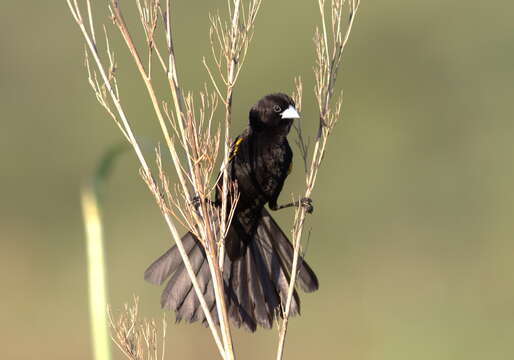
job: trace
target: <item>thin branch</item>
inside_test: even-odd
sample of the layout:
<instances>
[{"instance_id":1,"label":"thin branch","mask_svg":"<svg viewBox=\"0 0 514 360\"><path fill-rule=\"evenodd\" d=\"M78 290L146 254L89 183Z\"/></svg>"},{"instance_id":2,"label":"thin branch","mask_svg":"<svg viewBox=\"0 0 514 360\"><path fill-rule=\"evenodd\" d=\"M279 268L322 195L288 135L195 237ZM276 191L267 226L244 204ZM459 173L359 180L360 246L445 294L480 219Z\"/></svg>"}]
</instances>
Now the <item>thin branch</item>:
<instances>
[{"instance_id":1,"label":"thin branch","mask_svg":"<svg viewBox=\"0 0 514 360\"><path fill-rule=\"evenodd\" d=\"M157 325L154 320L140 319L139 312L139 300L135 296L132 305L125 304L123 309L116 318L109 307L107 314L108 319L111 330L111 337L113 341L126 358L130 360L163 360L165 352L165 343L167 323L164 316L162 322L160 332ZM159 356L159 338L162 343L161 352L161 356Z\"/></svg>"},{"instance_id":2,"label":"thin branch","mask_svg":"<svg viewBox=\"0 0 514 360\"><path fill-rule=\"evenodd\" d=\"M304 198L310 198L324 156L328 138L340 116L342 101L342 95L334 108L330 106L338 69L342 59L342 54L350 35L355 17L359 4L359 0L332 0L331 5L333 23L332 30L332 39L333 43L329 43L327 33L325 17L325 0L318 0L320 10L323 33L322 37L316 30L315 40L317 59L315 70L316 85L315 90L316 98L320 112L319 127L310 166L306 174L306 189L304 193ZM297 276L301 250L301 241L306 214L305 207L299 207L296 213L292 231L293 235L294 254L290 280L283 322L280 327L278 348L276 358L279 360L283 358L285 341L287 333L290 310ZM346 27L344 38L341 33L343 30L339 24L346 3L350 14L349 21ZM333 49L332 56L329 58L329 48ZM301 138L299 143L304 144ZM303 160L306 161L306 155Z\"/></svg>"},{"instance_id":3,"label":"thin branch","mask_svg":"<svg viewBox=\"0 0 514 360\"><path fill-rule=\"evenodd\" d=\"M298 147L300 151L300 154L303 160L305 173L307 174L308 170L308 157L309 141L304 139L301 126L301 119L297 119L299 120L293 122L293 127L295 130L297 137L295 142ZM302 81L300 77L295 78L295 89L292 96L295 102L297 110L301 113L301 108L303 92L303 86Z\"/></svg>"},{"instance_id":4,"label":"thin branch","mask_svg":"<svg viewBox=\"0 0 514 360\"><path fill-rule=\"evenodd\" d=\"M133 134L132 128L129 123L117 94L111 85L105 69L100 59L95 42L85 27L80 10L76 0L72 4L71 0L66 0L72 15L80 29L101 76L105 87L115 107L129 142L132 146L142 167L142 174L151 191L159 198L158 202L160 202L159 190L153 179L150 169L143 155L140 147ZM181 238L169 214L170 213L162 213L176 243L194 287L214 338L221 355L225 358L225 350L221 342L211 315L200 288L188 257L182 244ZM110 9L133 57L144 80L161 125L165 123L160 110L153 88L146 72L142 64L123 20L117 1L112 1ZM173 143L168 133L163 130L167 142L170 148L174 149ZM180 165L176 169L182 184L186 184L182 175ZM176 164L179 163L176 152L172 152ZM92 18L89 23L93 23Z\"/></svg>"}]
</instances>

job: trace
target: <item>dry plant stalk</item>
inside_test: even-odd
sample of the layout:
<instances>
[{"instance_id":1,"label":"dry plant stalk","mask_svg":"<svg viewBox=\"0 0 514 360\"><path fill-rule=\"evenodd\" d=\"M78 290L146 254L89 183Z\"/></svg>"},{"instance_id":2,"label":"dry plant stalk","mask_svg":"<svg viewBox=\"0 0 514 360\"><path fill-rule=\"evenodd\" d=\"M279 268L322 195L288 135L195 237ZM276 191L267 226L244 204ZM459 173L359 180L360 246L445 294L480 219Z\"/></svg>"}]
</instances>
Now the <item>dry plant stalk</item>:
<instances>
[{"instance_id":1,"label":"dry plant stalk","mask_svg":"<svg viewBox=\"0 0 514 360\"><path fill-rule=\"evenodd\" d=\"M198 95L199 101L190 93L184 94L181 89L176 65L170 16L170 1L148 0L135 0L146 39L146 62L142 58L125 22L119 0L109 0L111 19L121 34L142 79L150 99L168 151L171 155L173 167L178 179L178 185L171 188L161 157L160 149L156 150L157 176L152 172L136 138L123 107L118 88L115 57L110 47L109 34L105 26L106 54L103 60L98 49L90 0L85 0L88 16L84 19L77 0L67 0L72 15L80 29L86 45L85 59L89 82L98 101L117 125L133 149L141 166L141 175L155 198L178 248L221 356L225 359L233 359L234 355L222 275L223 244L238 197L236 187L229 182L225 165L223 173L222 208L216 207L208 200L217 182L215 166L220 144L220 128L213 125L213 120L218 104L218 95L225 105L225 127L223 157L223 164L228 163L233 90L252 37L255 20L261 0L250 0L247 8L238 0L228 0L230 23L223 21L219 14L212 16L211 41L212 51L218 74L208 70L215 92L206 89ZM175 222L183 224L199 239L205 250L213 282L221 333L220 337L184 248ZM172 106L165 101L160 101L152 82L152 65L156 61L168 80ZM154 37L162 22L166 40L165 49L161 50ZM220 78L226 88L224 97L215 77ZM191 200L194 195L200 204L194 207ZM185 162L180 160L179 152L185 153ZM204 58L205 67L209 68Z\"/></svg>"},{"instance_id":2,"label":"dry plant stalk","mask_svg":"<svg viewBox=\"0 0 514 360\"><path fill-rule=\"evenodd\" d=\"M124 355L131 360L164 360L166 331L167 326L165 318L163 318L160 332L155 321L146 319L140 320L139 315L139 301L136 296L131 305L125 304L123 309L116 319L113 315L111 309L108 309L108 315L109 325L111 329L111 337L113 341Z\"/></svg>"},{"instance_id":3,"label":"dry plant stalk","mask_svg":"<svg viewBox=\"0 0 514 360\"><path fill-rule=\"evenodd\" d=\"M308 167L308 146L305 142L299 126L295 128L298 135L298 144L304 161L306 173L306 187L303 197L310 198L324 156L327 143L330 134L340 117L343 98L341 93L334 106L331 102L338 71L341 63L343 52L349 39L360 0L332 0L330 5L331 17L331 26L327 30L327 25L325 5L325 0L318 0L321 17L321 31L317 27L314 39L316 51L316 63L314 71L316 81L315 90L315 95L320 115L318 132L315 141L311 162ZM288 295L282 323L279 327L279 342L276 359L279 360L283 358L284 348L293 293L298 272L301 249L301 241L306 214L306 208L300 207L296 210L292 231L292 236L294 248L294 254ZM296 87L295 96L296 103L300 105L303 90L301 80L295 80ZM346 12L350 15L347 24L343 23L343 19Z\"/></svg>"},{"instance_id":4,"label":"dry plant stalk","mask_svg":"<svg viewBox=\"0 0 514 360\"><path fill-rule=\"evenodd\" d=\"M217 76L203 57L203 62L213 86L225 106L225 120L224 149L222 171L223 183L222 191L221 216L224 217L220 223L220 232L225 235L228 230L227 211L227 202L230 192L229 186L228 167L231 141L230 136L230 129L232 118L232 112L233 90L245 60L251 39L252 39L256 17L261 4L262 0L250 0L247 8L242 5L240 0L229 0L228 5L231 22L223 21L219 13L209 16L211 24L210 31L210 42L213 62L217 71ZM224 252L224 242L220 242L220 267L223 268ZM217 83L223 83L224 88Z\"/></svg>"}]
</instances>

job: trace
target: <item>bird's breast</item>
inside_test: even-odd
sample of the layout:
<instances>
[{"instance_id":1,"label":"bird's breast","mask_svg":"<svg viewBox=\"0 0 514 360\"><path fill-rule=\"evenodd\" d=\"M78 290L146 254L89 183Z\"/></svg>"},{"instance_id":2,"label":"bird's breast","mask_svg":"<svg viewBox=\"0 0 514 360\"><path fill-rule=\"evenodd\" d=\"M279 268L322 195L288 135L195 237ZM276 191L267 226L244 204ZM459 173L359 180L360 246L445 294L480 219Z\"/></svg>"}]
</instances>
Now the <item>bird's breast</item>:
<instances>
[{"instance_id":1,"label":"bird's breast","mask_svg":"<svg viewBox=\"0 0 514 360\"><path fill-rule=\"evenodd\" d=\"M271 143L254 139L250 139L240 144L239 150L235 158L233 176L237 182L240 195L240 202L248 205L252 207L260 206L261 207L281 189L284 181L288 174L292 156L288 143Z\"/></svg>"}]
</instances>

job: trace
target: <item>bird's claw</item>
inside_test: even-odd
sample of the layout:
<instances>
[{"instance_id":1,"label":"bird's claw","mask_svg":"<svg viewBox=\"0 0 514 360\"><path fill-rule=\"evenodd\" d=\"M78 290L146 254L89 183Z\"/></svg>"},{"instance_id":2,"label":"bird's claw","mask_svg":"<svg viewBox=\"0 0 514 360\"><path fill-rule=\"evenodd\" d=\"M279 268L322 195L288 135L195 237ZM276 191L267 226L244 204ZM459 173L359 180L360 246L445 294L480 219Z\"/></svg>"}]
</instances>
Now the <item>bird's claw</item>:
<instances>
[{"instance_id":1,"label":"bird's claw","mask_svg":"<svg viewBox=\"0 0 514 360\"><path fill-rule=\"evenodd\" d=\"M200 208L201 204L201 198L199 195L195 195L191 200L191 205L193 205L197 211ZM212 206L218 206L218 202L214 202L206 198L204 198L204 201L208 204Z\"/></svg>"},{"instance_id":2,"label":"bird's claw","mask_svg":"<svg viewBox=\"0 0 514 360\"><path fill-rule=\"evenodd\" d=\"M198 209L201 203L200 201L200 197L197 195L195 195L191 200L191 204L196 208L194 209Z\"/></svg>"},{"instance_id":3,"label":"bird's claw","mask_svg":"<svg viewBox=\"0 0 514 360\"><path fill-rule=\"evenodd\" d=\"M313 213L314 208L312 204L312 200L313 199L305 197L307 198L302 198L300 201L301 206L304 207L306 212L310 214Z\"/></svg>"}]
</instances>

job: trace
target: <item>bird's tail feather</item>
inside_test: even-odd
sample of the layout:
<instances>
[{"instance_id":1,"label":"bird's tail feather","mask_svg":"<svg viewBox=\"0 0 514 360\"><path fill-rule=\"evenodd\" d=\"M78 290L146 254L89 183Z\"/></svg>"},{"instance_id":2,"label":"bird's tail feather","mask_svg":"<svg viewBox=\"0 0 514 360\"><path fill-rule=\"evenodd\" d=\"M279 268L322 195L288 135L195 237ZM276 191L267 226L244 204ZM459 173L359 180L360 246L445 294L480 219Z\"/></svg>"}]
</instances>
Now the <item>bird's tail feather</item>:
<instances>
[{"instance_id":1,"label":"bird's tail feather","mask_svg":"<svg viewBox=\"0 0 514 360\"><path fill-rule=\"evenodd\" d=\"M286 303L293 255L293 247L283 232L264 208L253 238L245 249L243 255L236 259L225 258L223 275L228 312L231 319L235 325L255 332L258 325L270 329L276 316L281 316ZM206 318L179 253L178 249L175 245L153 263L145 272L145 279L154 284L162 284L166 279L170 278L161 296L161 304L163 308L175 311L177 321L184 320L188 322L200 321L206 324ZM215 323L219 323L212 280L208 263L202 245L191 233L187 233L182 239L183 244L197 278L200 287ZM305 261L300 261L298 273L298 285L303 291L310 292L318 290L318 281L315 274ZM300 299L295 289L290 314L295 315L300 312ZM230 231L228 236L237 237L236 231ZM239 239L230 239L231 242Z\"/></svg>"}]
</instances>

